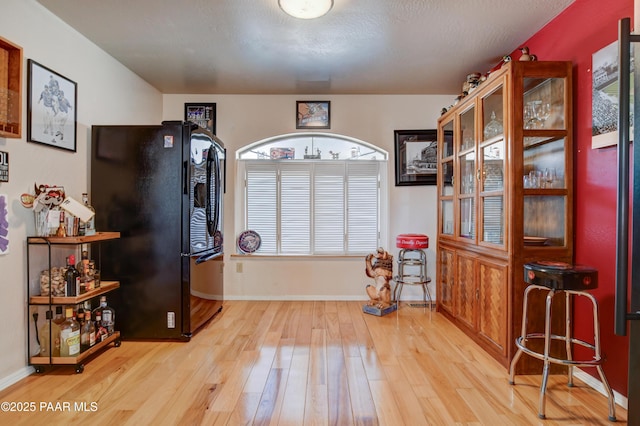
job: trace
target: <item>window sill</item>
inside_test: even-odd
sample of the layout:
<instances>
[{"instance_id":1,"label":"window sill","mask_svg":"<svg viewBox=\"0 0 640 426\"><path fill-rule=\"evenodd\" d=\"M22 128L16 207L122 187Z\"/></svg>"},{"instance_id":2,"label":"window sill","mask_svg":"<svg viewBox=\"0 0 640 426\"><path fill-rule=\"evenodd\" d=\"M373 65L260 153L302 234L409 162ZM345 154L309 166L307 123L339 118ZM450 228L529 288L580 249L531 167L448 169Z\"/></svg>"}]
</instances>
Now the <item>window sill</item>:
<instances>
[{"instance_id":1,"label":"window sill","mask_svg":"<svg viewBox=\"0 0 640 426\"><path fill-rule=\"evenodd\" d=\"M280 255L258 254L251 254L231 253L230 258L234 258L246 260L246 259L267 260L321 260L344 259L364 259L367 255Z\"/></svg>"}]
</instances>

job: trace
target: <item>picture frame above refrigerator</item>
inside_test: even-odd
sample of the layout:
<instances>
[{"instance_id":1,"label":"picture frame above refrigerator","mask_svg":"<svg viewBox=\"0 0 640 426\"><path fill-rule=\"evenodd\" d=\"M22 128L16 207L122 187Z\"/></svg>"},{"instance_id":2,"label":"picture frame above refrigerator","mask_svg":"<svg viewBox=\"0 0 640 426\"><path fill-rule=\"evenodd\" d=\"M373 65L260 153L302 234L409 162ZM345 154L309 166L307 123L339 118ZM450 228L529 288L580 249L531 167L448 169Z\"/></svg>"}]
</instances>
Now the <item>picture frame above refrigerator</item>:
<instances>
[{"instance_id":1,"label":"picture frame above refrigerator","mask_svg":"<svg viewBox=\"0 0 640 426\"><path fill-rule=\"evenodd\" d=\"M216 133L216 103L185 103L185 121L193 123L215 135Z\"/></svg>"}]
</instances>

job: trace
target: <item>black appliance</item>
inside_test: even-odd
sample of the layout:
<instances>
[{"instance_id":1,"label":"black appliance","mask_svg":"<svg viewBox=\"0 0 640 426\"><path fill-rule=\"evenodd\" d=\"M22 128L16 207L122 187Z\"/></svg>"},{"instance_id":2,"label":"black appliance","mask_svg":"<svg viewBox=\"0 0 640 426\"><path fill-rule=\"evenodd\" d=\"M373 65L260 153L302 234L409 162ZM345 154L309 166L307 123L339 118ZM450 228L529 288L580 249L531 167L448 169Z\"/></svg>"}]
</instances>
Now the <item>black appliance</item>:
<instances>
[{"instance_id":1,"label":"black appliance","mask_svg":"<svg viewBox=\"0 0 640 426\"><path fill-rule=\"evenodd\" d=\"M120 281L120 288L108 302L115 309L117 326L123 339L169 339L188 340L194 332L222 309L223 293L223 196L225 184L225 152L223 143L211 133L193 124L179 121L167 121L159 125L124 126L114 125L92 127L91 178L90 201L96 211L96 230L101 231L120 231L121 239L106 242L102 245L100 264L102 277Z\"/></svg>"}]
</instances>

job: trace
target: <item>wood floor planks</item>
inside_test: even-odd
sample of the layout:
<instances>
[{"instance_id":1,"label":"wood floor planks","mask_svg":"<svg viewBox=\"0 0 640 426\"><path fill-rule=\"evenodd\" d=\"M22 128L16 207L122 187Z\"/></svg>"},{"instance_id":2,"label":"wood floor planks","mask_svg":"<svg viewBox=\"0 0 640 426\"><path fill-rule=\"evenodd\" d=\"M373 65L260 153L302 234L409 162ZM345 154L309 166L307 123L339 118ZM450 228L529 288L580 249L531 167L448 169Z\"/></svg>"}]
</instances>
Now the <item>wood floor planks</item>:
<instances>
[{"instance_id":1,"label":"wood floor planks","mask_svg":"<svg viewBox=\"0 0 640 426\"><path fill-rule=\"evenodd\" d=\"M537 416L540 376L517 376L515 386L509 385L507 371L443 317L426 309L402 305L398 311L383 317L363 314L361 301L227 301L221 314L199 331L190 342L123 342L120 348L111 348L87 363L83 374L76 374L71 367L50 368L43 374L35 374L0 392L0 401L13 403L36 402L38 409L31 412L0 412L1 424L96 425L315 425L532 425L608 425L607 399L578 380L573 388L566 387L566 376L550 376L546 406L547 420L542 422ZM72 409L60 411L40 409L39 402L70 403ZM84 412L74 408L74 403L96 404L97 412ZM618 424L625 424L626 411L617 406Z\"/></svg>"}]
</instances>

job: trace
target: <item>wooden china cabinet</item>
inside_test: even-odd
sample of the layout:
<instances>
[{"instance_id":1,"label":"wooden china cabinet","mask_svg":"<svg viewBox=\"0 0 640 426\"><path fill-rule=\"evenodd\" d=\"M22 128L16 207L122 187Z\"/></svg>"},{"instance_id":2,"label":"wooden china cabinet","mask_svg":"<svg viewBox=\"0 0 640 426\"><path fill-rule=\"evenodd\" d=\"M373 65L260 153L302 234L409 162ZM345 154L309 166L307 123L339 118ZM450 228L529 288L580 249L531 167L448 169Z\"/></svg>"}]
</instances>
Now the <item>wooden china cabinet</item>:
<instances>
[{"instance_id":1,"label":"wooden china cabinet","mask_svg":"<svg viewBox=\"0 0 640 426\"><path fill-rule=\"evenodd\" d=\"M571 262L573 257L573 197L572 66L570 62L509 62L492 74L471 93L440 117L438 124L438 206L437 273L438 309L507 368L515 352L515 339L520 335L523 293L525 288L523 265L532 260L549 260ZM540 307L530 305L530 325L540 330L544 321L544 300L540 298L529 302ZM540 373L540 362L523 356L518 373ZM563 323L562 310L554 306L554 325Z\"/></svg>"}]
</instances>

